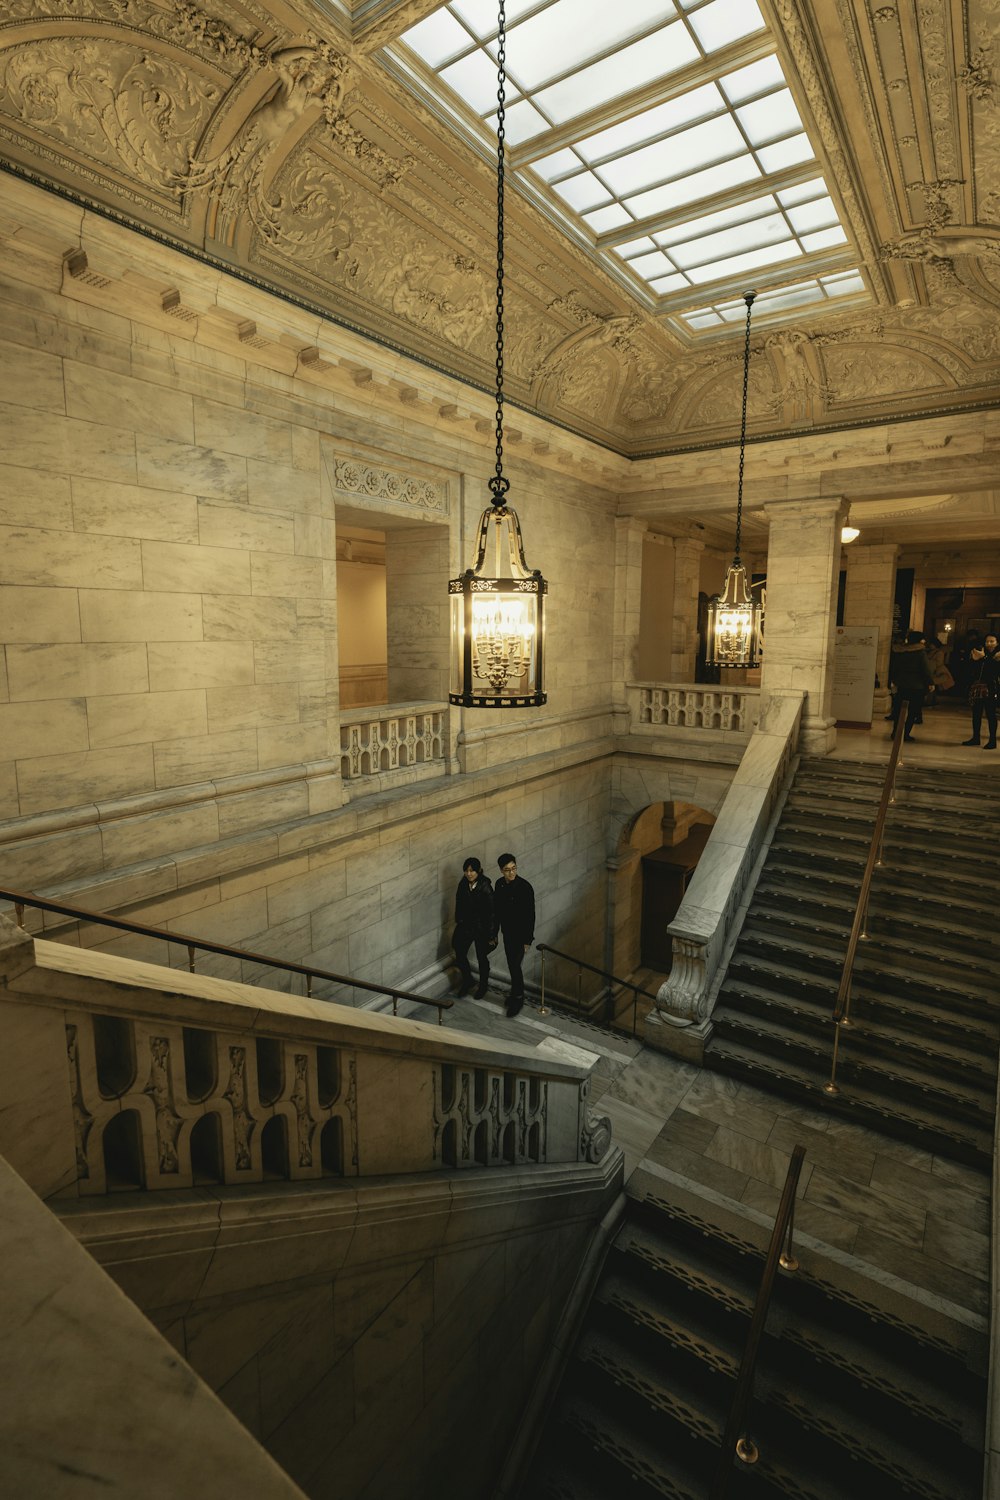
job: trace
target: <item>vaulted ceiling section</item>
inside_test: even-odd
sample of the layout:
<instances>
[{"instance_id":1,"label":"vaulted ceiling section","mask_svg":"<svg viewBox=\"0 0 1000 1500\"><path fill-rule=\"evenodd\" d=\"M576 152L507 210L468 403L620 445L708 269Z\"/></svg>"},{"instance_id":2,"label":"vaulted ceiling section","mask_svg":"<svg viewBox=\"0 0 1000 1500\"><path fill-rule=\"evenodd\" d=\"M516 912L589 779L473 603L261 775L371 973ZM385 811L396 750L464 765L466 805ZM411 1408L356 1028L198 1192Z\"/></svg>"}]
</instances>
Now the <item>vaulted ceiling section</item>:
<instances>
[{"instance_id":1,"label":"vaulted ceiling section","mask_svg":"<svg viewBox=\"0 0 1000 1500\"><path fill-rule=\"evenodd\" d=\"M749 417L752 438L990 407L1000 402L1000 0L812 0L744 0L739 24L731 0L626 0L602 10L616 25L581 39L564 21L576 0L508 0L511 119L506 264L507 393L513 402L631 457L731 443L739 419L744 288L757 288ZM0 12L0 158L16 172L486 389L494 362L495 148L488 83L495 29L492 0L381 2L375 0L5 0Z\"/></svg>"}]
</instances>

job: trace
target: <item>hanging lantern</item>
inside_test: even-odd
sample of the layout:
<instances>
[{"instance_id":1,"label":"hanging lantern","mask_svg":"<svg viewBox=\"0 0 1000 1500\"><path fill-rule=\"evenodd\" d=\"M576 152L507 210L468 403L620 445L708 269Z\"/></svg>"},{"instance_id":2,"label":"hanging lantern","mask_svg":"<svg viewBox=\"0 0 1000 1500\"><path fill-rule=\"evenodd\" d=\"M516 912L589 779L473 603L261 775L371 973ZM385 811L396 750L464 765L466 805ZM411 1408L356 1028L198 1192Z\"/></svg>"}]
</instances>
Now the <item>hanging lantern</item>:
<instances>
[{"instance_id":1,"label":"hanging lantern","mask_svg":"<svg viewBox=\"0 0 1000 1500\"><path fill-rule=\"evenodd\" d=\"M496 470L489 483L493 501L480 518L474 565L449 583L451 602L451 665L449 702L466 707L530 707L546 703L543 687L543 604L548 585L538 570L530 570L525 560L519 520L514 509L505 502L510 483L503 473L503 381L504 347L503 298L504 264L505 0L500 0L498 24L496 375Z\"/></svg>"},{"instance_id":2,"label":"hanging lantern","mask_svg":"<svg viewBox=\"0 0 1000 1500\"><path fill-rule=\"evenodd\" d=\"M548 585L538 570L527 569L518 519L513 509L503 504L485 509L480 521L475 565L449 584L452 602L452 688L448 701L470 707L524 707L542 705L547 699L542 689L543 605ZM488 556L492 574L484 572Z\"/></svg>"},{"instance_id":3,"label":"hanging lantern","mask_svg":"<svg viewBox=\"0 0 1000 1500\"><path fill-rule=\"evenodd\" d=\"M761 605L753 596L740 553L747 410L751 309L756 296L754 290L744 294L747 310L745 336L737 511L734 556L727 573L724 591L709 600L707 616L706 664L713 667L757 667L761 658L762 620Z\"/></svg>"}]
</instances>

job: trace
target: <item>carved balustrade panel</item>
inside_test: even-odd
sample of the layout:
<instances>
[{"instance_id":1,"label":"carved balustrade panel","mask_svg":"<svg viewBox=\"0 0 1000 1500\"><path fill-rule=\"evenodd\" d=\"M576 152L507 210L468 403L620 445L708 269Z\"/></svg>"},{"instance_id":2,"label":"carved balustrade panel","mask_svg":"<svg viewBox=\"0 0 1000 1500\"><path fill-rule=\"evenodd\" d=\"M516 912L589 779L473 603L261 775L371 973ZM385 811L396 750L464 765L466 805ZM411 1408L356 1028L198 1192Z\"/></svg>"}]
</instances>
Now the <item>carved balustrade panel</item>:
<instances>
[{"instance_id":1,"label":"carved balustrade panel","mask_svg":"<svg viewBox=\"0 0 1000 1500\"><path fill-rule=\"evenodd\" d=\"M341 773L345 780L375 775L444 759L444 705L433 705L426 708L400 710L390 709L376 717L341 722Z\"/></svg>"},{"instance_id":2,"label":"carved balustrade panel","mask_svg":"<svg viewBox=\"0 0 1000 1500\"><path fill-rule=\"evenodd\" d=\"M759 689L742 687L726 688L714 685L674 684L644 684L637 687L638 698L636 722L641 726L715 730L742 733L749 733L756 723L759 709Z\"/></svg>"},{"instance_id":3,"label":"carved balustrade panel","mask_svg":"<svg viewBox=\"0 0 1000 1500\"><path fill-rule=\"evenodd\" d=\"M446 1064L434 1069L434 1157L445 1167L512 1165L546 1161L548 1080L503 1071Z\"/></svg>"},{"instance_id":4,"label":"carved balustrade panel","mask_svg":"<svg viewBox=\"0 0 1000 1500\"><path fill-rule=\"evenodd\" d=\"M352 1052L299 1040L260 1038L145 1019L108 1018L86 1012L67 1020L66 1034L79 1189L89 1195L129 1188L165 1189L217 1184L229 1185L284 1178L295 1181L358 1175L357 1058Z\"/></svg>"}]
</instances>

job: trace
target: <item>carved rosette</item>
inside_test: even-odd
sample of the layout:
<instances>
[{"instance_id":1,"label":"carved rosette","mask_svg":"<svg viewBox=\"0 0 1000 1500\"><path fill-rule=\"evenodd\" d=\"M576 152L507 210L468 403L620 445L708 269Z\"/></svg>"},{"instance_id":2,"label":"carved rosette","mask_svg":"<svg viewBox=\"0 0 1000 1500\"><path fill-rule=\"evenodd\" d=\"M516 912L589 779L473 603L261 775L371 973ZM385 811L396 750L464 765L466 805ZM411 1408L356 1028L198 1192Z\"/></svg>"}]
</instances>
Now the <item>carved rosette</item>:
<instances>
[{"instance_id":1,"label":"carved rosette","mask_svg":"<svg viewBox=\"0 0 1000 1500\"><path fill-rule=\"evenodd\" d=\"M413 476L381 466L350 459L335 461L333 478L336 489L345 494L369 500L388 501L395 505L420 508L444 514L448 512L447 484Z\"/></svg>"}]
</instances>

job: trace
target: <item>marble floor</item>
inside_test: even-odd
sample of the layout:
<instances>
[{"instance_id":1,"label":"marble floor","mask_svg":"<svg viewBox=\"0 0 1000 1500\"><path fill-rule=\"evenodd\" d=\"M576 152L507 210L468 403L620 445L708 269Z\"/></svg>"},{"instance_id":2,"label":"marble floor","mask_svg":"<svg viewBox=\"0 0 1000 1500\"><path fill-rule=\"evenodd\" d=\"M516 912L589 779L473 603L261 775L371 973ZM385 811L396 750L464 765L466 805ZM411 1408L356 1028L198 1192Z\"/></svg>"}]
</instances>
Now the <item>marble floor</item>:
<instances>
[{"instance_id":1,"label":"marble floor","mask_svg":"<svg viewBox=\"0 0 1000 1500\"><path fill-rule=\"evenodd\" d=\"M913 742L902 747L902 761L917 766L946 766L950 769L981 772L994 777L1000 776L1000 749L993 753L961 743L972 735L970 710L961 702L946 700L924 708L924 724L915 727ZM878 718L869 730L838 729L834 757L868 761L887 760L891 744L891 725ZM982 739L985 744L987 729L984 721L982 728Z\"/></svg>"},{"instance_id":2,"label":"marble floor","mask_svg":"<svg viewBox=\"0 0 1000 1500\"><path fill-rule=\"evenodd\" d=\"M529 1006L513 1021L503 1015L502 1000L492 994L482 1001L462 1000L448 1016L447 1024L478 1033L535 1045L553 1055L593 1060L591 1103L611 1119L615 1140L624 1150L627 1178L639 1168L673 1181L760 1221L774 1216L793 1147L799 1142L806 1148L795 1219L796 1235L869 1276L976 1328L985 1329L989 1300L990 1175L855 1125L821 1109L803 1107L746 1084L641 1047L636 1043L553 1013L543 1016Z\"/></svg>"}]
</instances>

